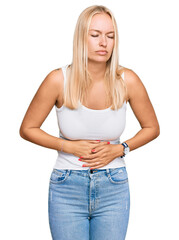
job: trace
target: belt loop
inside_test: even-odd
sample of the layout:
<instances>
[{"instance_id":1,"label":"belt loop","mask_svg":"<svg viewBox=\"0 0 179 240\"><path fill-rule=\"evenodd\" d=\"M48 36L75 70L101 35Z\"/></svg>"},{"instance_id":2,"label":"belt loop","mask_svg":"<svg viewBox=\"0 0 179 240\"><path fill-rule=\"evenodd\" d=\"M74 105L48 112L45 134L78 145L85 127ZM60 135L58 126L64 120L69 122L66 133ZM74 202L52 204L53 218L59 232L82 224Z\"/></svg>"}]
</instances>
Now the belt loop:
<instances>
[{"instance_id":1,"label":"belt loop","mask_svg":"<svg viewBox=\"0 0 179 240\"><path fill-rule=\"evenodd\" d=\"M109 175L109 169L107 167L106 171Z\"/></svg>"}]
</instances>

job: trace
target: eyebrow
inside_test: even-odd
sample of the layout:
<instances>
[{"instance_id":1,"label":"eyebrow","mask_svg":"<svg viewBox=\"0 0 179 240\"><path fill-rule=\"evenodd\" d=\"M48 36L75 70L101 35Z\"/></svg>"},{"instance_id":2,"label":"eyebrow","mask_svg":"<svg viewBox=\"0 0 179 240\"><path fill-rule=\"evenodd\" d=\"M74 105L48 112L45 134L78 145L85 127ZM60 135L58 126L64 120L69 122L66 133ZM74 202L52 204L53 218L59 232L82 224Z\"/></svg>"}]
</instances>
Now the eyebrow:
<instances>
[{"instance_id":1,"label":"eyebrow","mask_svg":"<svg viewBox=\"0 0 179 240\"><path fill-rule=\"evenodd\" d=\"M95 29L91 29L88 31L95 31L101 33L103 33L99 30ZM107 34L112 33L114 33L114 31L109 31L111 32L107 32Z\"/></svg>"}]
</instances>

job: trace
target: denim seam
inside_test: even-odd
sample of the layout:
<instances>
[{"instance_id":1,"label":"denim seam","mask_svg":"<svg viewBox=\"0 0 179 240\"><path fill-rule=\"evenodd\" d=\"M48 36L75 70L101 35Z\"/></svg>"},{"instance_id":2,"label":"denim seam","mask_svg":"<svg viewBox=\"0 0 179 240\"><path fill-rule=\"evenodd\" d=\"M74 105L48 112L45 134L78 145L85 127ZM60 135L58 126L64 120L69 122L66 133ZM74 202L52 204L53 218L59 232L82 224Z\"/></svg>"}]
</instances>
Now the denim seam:
<instances>
[{"instance_id":1,"label":"denim seam","mask_svg":"<svg viewBox=\"0 0 179 240\"><path fill-rule=\"evenodd\" d=\"M50 183L56 184L60 184L64 182L66 180L67 180L68 177L70 173L70 169L69 171L68 169L65 175L65 178L64 179L59 181L55 181L50 179ZM63 175L59 173L61 172L59 172L54 169L53 172L57 173L60 177L61 176Z\"/></svg>"},{"instance_id":2,"label":"denim seam","mask_svg":"<svg viewBox=\"0 0 179 240\"><path fill-rule=\"evenodd\" d=\"M110 176L111 171L107 171L107 175L108 179L111 183L118 184L122 184L128 182L128 176L127 179L119 181L116 181L112 180L111 175Z\"/></svg>"},{"instance_id":3,"label":"denim seam","mask_svg":"<svg viewBox=\"0 0 179 240\"><path fill-rule=\"evenodd\" d=\"M113 181L111 177L109 176L108 178L112 183L117 184L122 184L128 182L128 179L127 179L120 181Z\"/></svg>"}]
</instances>

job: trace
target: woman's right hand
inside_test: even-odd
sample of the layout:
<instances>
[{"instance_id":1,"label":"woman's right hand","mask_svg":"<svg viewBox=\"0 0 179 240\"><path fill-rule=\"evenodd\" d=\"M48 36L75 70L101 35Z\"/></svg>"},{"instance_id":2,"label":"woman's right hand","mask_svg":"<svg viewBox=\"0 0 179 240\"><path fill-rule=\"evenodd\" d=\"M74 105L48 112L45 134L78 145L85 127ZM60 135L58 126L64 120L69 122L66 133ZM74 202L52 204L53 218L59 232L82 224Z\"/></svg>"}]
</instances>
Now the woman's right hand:
<instances>
[{"instance_id":1,"label":"woman's right hand","mask_svg":"<svg viewBox=\"0 0 179 240\"><path fill-rule=\"evenodd\" d=\"M72 154L78 157L79 157L93 153L91 151L91 150L96 147L99 146L100 142L101 141L95 140L72 140L74 141L70 141L70 146Z\"/></svg>"}]
</instances>

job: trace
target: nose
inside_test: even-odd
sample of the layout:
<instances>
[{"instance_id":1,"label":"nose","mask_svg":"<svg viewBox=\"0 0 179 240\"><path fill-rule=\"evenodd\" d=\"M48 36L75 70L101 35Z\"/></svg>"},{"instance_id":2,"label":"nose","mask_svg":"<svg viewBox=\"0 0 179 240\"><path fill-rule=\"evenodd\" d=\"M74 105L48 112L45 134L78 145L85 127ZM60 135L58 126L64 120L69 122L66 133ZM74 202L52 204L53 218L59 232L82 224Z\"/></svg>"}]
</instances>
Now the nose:
<instances>
[{"instance_id":1,"label":"nose","mask_svg":"<svg viewBox=\"0 0 179 240\"><path fill-rule=\"evenodd\" d=\"M106 36L103 36L103 34L100 38L99 45L101 46L105 46L106 48L107 45Z\"/></svg>"}]
</instances>

